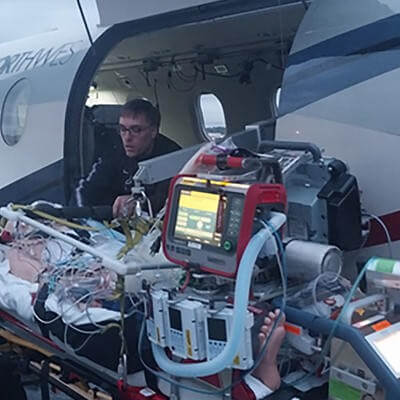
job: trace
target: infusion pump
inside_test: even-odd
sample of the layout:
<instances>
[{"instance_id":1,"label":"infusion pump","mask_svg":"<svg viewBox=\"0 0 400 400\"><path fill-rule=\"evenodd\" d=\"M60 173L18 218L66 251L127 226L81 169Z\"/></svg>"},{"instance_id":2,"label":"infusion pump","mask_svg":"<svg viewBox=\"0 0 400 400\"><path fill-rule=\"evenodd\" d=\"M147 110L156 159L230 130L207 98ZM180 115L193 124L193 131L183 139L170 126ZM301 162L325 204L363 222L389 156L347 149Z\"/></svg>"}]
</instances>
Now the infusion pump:
<instances>
[{"instance_id":1,"label":"infusion pump","mask_svg":"<svg viewBox=\"0 0 400 400\"><path fill-rule=\"evenodd\" d=\"M147 335L150 341L164 348L169 348L174 355L183 359L188 359L197 361L204 360L212 360L224 350L230 336L234 334L232 330L232 323L234 310L230 307L225 307L219 310L210 309L207 304L196 300L182 298L181 300L170 300L166 291L159 290L152 292L152 300L151 309L146 323ZM254 314L247 310L241 345L230 367L245 370L250 368L253 364L251 329L254 324Z\"/></svg>"},{"instance_id":2,"label":"infusion pump","mask_svg":"<svg viewBox=\"0 0 400 400\"><path fill-rule=\"evenodd\" d=\"M178 176L171 183L166 216L166 226L163 232L163 240L164 252L167 258L178 265L198 267L202 270L217 275L234 278L242 255L255 229L254 220L258 213L262 213L268 216L268 211L284 211L286 207L286 193L284 187L279 184L263 184L259 183L247 184L219 181L187 176Z\"/></svg>"}]
</instances>

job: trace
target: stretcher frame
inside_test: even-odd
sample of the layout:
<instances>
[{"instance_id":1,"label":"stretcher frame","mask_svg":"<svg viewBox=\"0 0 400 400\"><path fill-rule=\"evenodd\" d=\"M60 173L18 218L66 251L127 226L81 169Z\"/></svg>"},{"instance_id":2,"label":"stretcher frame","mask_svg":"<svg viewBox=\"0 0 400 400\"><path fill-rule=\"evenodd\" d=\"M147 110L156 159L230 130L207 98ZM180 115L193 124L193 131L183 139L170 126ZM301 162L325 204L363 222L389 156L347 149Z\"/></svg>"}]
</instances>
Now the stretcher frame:
<instances>
[{"instance_id":1,"label":"stretcher frame","mask_svg":"<svg viewBox=\"0 0 400 400\"><path fill-rule=\"evenodd\" d=\"M27 324L23 322L11 311L0 310L0 337L3 329L3 337L7 340L25 348L33 350L42 355L43 367L35 363L30 363L30 367L33 372L47 375L48 381L73 398L78 400L95 399L119 399L130 400L129 393L134 392L140 388L128 385L126 367L121 376L115 372L93 362L87 358L75 355L63 349L54 342L40 334ZM172 269L171 265L138 265L134 263L126 264L111 258L103 254L96 249L58 231L51 227L26 216L22 210L14 211L10 206L0 208L0 215L10 221L19 221L31 226L53 237L61 240L97 258L103 266L115 272L120 276L134 275L141 271L159 269ZM77 376L90 377L91 382L97 386L104 388L105 392L94 397L93 393L89 397L85 397L81 390L72 390L53 374L49 365L56 366L62 374L65 367ZM42 398L45 400L50 399L43 384L42 387ZM111 393L109 397L105 397L107 392ZM125 392L123 397L121 391Z\"/></svg>"},{"instance_id":2,"label":"stretcher frame","mask_svg":"<svg viewBox=\"0 0 400 400\"><path fill-rule=\"evenodd\" d=\"M0 336L10 343L28 351L23 352L25 358L29 363L29 369L41 379L42 399L48 400L48 386L43 384L45 380L74 399L81 400L112 400L121 398L121 389L137 388L123 382L117 373L91 361L85 357L77 356L63 349L51 340L43 336L27 324L23 323L9 311L0 310ZM97 393L88 387L87 391L77 386L67 382L72 375L80 382L90 383L104 390Z\"/></svg>"}]
</instances>

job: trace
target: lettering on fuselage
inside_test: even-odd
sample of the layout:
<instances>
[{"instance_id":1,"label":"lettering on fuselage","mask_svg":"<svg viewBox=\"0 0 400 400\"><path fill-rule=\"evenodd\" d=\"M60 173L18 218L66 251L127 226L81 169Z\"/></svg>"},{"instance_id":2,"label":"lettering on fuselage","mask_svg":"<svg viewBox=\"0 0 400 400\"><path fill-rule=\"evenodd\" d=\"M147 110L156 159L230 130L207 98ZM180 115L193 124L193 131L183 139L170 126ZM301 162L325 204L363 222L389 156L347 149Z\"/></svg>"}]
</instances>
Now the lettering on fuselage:
<instances>
[{"instance_id":1,"label":"lettering on fuselage","mask_svg":"<svg viewBox=\"0 0 400 400\"><path fill-rule=\"evenodd\" d=\"M0 76L3 75L27 71L38 67L49 66L51 67L63 65L70 61L75 53L73 46L74 42L69 42L58 47L42 48L36 51L32 50L7 56L0 58Z\"/></svg>"}]
</instances>

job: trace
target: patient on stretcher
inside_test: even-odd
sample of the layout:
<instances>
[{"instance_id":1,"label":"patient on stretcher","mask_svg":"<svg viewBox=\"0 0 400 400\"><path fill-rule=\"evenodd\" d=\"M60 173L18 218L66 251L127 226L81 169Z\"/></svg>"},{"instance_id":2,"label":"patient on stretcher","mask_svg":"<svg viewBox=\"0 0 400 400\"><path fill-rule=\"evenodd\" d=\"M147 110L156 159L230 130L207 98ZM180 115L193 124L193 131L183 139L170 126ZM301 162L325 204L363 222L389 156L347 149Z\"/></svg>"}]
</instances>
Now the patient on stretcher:
<instances>
[{"instance_id":1,"label":"patient on stretcher","mask_svg":"<svg viewBox=\"0 0 400 400\"><path fill-rule=\"evenodd\" d=\"M140 299L133 294L125 296L123 305L117 295L119 283L116 274L101 267L94 258L74 249L70 246L46 237L36 231L35 238L9 243L5 252L9 267L8 274L31 284L27 294L30 299L34 299L32 312L44 336L56 341L60 345L80 356L84 356L101 365L117 372L120 361L121 346L125 346L128 356L128 373L134 373L144 369L140 359L139 350L146 364L154 369L158 368L153 359L149 343L145 336L141 349L138 349L144 309ZM262 346L274 325L276 325L269 340L267 350L257 369L253 373L253 377L272 391L276 390L281 385L277 362L277 355L285 335L284 316L275 324L280 312L270 312L265 319L258 334L259 345ZM109 239L99 242L114 255L121 246L121 241ZM121 328L121 306L124 310L125 318L123 332ZM32 294L32 284L37 288L40 281L40 286L36 294ZM254 382L245 381L253 388ZM159 279L164 279L158 270Z\"/></svg>"}]
</instances>

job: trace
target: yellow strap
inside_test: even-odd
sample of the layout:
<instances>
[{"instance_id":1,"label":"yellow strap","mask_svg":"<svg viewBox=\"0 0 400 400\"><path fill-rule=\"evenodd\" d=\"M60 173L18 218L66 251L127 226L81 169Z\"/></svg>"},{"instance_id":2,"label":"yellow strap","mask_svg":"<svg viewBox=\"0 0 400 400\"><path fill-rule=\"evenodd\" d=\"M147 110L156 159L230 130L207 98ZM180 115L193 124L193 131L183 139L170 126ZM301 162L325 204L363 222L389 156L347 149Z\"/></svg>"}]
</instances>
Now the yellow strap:
<instances>
[{"instance_id":1,"label":"yellow strap","mask_svg":"<svg viewBox=\"0 0 400 400\"><path fill-rule=\"evenodd\" d=\"M120 250L117 255L117 259L121 259L123 257L132 249L139 243L143 235L139 232L137 231L133 231L135 232L135 236L133 237L130 229L127 220L120 220L120 224L122 228L126 238L126 242L125 244Z\"/></svg>"},{"instance_id":2,"label":"yellow strap","mask_svg":"<svg viewBox=\"0 0 400 400\"><path fill-rule=\"evenodd\" d=\"M20 205L12 205L12 209L15 210L28 210L42 218L46 219L71 228L73 229L77 229L89 231L100 231L98 230L100 229L89 226L79 224L71 222L65 219L53 216L52 215L39 210L34 209L30 206Z\"/></svg>"}]
</instances>

